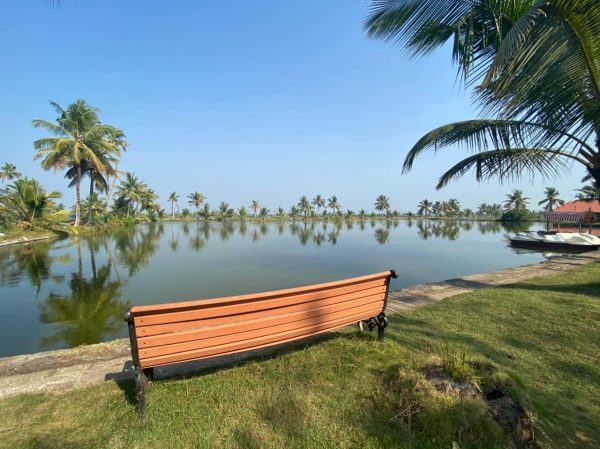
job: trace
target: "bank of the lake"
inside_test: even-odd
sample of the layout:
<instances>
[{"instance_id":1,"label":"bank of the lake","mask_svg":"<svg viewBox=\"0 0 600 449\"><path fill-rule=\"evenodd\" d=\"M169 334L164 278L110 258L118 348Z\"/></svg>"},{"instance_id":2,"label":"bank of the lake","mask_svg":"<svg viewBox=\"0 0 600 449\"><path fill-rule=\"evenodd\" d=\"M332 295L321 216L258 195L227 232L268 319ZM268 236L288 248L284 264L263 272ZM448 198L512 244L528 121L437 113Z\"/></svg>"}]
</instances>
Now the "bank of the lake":
<instances>
[{"instance_id":1,"label":"bank of the lake","mask_svg":"<svg viewBox=\"0 0 600 449\"><path fill-rule=\"evenodd\" d=\"M431 305L393 315L387 339L382 344L353 330L340 331L310 346L281 351L273 357L260 358L220 370L214 370L182 380L155 381L149 395L148 423L143 427L138 426L132 382L124 380L119 384L108 382L62 394L28 394L0 400L4 412L0 424L3 436L0 447L22 448L35 446L104 448L138 446L171 447L341 447L452 447L453 441L463 448L512 447L510 433L503 432L487 411L485 400L432 389L423 373L444 358L466 356L467 364L485 392L490 381L500 382L504 391L533 413L536 440L542 447L569 448L593 448L600 439L597 423L600 418L600 406L594 393L600 385L598 346L600 342L600 264L597 260L582 266L578 255L567 272L457 295ZM408 422L403 414L409 392L417 410ZM453 287L467 288L467 282L450 282ZM414 381L421 389L405 390ZM484 283L470 278L471 285ZM546 272L557 272L549 265ZM507 280L509 272L500 277Z\"/></svg>"}]
</instances>

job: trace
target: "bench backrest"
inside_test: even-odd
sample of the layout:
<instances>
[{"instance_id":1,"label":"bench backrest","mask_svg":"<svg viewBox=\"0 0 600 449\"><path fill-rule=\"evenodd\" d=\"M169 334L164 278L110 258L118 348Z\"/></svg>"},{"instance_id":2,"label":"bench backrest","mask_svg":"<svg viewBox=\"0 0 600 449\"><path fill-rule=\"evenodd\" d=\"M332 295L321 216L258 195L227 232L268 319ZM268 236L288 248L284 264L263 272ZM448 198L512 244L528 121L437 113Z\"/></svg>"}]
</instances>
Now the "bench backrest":
<instances>
[{"instance_id":1,"label":"bench backrest","mask_svg":"<svg viewBox=\"0 0 600 449\"><path fill-rule=\"evenodd\" d=\"M390 278L396 276L392 270L380 273L339 281L277 291L213 299L145 306L135 306L127 311L134 364L143 369L189 361L226 355L266 347L312 336L377 316L385 309Z\"/></svg>"}]
</instances>

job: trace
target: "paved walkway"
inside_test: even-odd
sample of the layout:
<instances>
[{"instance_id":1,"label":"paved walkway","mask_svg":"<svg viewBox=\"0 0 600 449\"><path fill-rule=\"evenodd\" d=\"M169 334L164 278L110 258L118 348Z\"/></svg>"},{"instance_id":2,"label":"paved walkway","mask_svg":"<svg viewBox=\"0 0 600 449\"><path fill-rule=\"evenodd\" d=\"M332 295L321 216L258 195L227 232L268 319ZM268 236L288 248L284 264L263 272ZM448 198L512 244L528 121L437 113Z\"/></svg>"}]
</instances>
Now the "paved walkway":
<instances>
[{"instance_id":1,"label":"paved walkway","mask_svg":"<svg viewBox=\"0 0 600 449\"><path fill-rule=\"evenodd\" d=\"M28 355L22 355L0 359L0 398L21 393L63 391L108 380L116 380L128 378L133 374L128 339L119 339L111 342L65 350L51 351ZM435 283L414 286L391 292L388 303L387 313L396 313L433 303L454 295L488 287L513 283L532 278L553 274L575 268L584 264L600 260L600 251L558 258L536 264L506 269L495 272L467 276ZM157 369L154 375L159 378L183 373L186 368L181 366L176 367ZM252 354L230 356L224 363L232 363L252 356ZM193 371L214 365L212 361L196 362L193 366Z\"/></svg>"}]
</instances>

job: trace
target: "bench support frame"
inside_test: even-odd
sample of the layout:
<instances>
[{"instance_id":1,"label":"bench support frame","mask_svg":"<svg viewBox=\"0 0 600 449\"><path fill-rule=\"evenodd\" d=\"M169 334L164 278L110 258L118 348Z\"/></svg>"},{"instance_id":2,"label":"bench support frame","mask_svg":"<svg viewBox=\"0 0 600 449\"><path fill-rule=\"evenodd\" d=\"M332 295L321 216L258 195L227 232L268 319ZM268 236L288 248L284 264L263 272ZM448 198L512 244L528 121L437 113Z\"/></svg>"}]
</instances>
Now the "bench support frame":
<instances>
[{"instance_id":1,"label":"bench support frame","mask_svg":"<svg viewBox=\"0 0 600 449\"><path fill-rule=\"evenodd\" d=\"M145 394L149 380L153 380L153 369L142 369L139 362L139 356L137 344L137 339L135 327L131 315L130 310L127 310L125 316L125 320L128 324L129 337L130 341L132 355L132 359L135 371L135 388L138 401L138 411L141 425L145 422L146 406Z\"/></svg>"}]
</instances>

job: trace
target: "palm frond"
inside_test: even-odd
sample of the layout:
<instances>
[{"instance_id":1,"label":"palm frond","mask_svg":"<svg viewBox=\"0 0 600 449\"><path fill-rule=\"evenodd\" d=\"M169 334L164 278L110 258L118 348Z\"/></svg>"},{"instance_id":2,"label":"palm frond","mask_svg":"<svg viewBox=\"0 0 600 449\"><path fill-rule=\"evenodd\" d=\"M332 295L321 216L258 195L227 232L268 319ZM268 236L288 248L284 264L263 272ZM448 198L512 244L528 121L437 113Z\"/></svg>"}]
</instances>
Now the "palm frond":
<instances>
[{"instance_id":1,"label":"palm frond","mask_svg":"<svg viewBox=\"0 0 600 449\"><path fill-rule=\"evenodd\" d=\"M517 181L525 178L534 179L535 175L539 174L545 179L551 179L568 170L570 154L551 149L513 148L487 151L481 152L464 159L451 168L441 176L436 186L438 190L447 185L450 181L459 179L474 168L477 181L483 181L495 178L501 182L510 181Z\"/></svg>"},{"instance_id":2,"label":"palm frond","mask_svg":"<svg viewBox=\"0 0 600 449\"><path fill-rule=\"evenodd\" d=\"M436 152L445 147L460 146L474 152L481 152L491 150L508 150L516 148L561 148L564 153L574 156L581 152L593 152L593 148L583 141L572 135L553 128L552 127L524 121L483 119L481 120L471 120L449 124L432 130L420 139L407 154L403 167L403 173L408 172L412 167L416 158L425 151L430 150ZM580 159L582 163L587 163L584 159Z\"/></svg>"}]
</instances>

